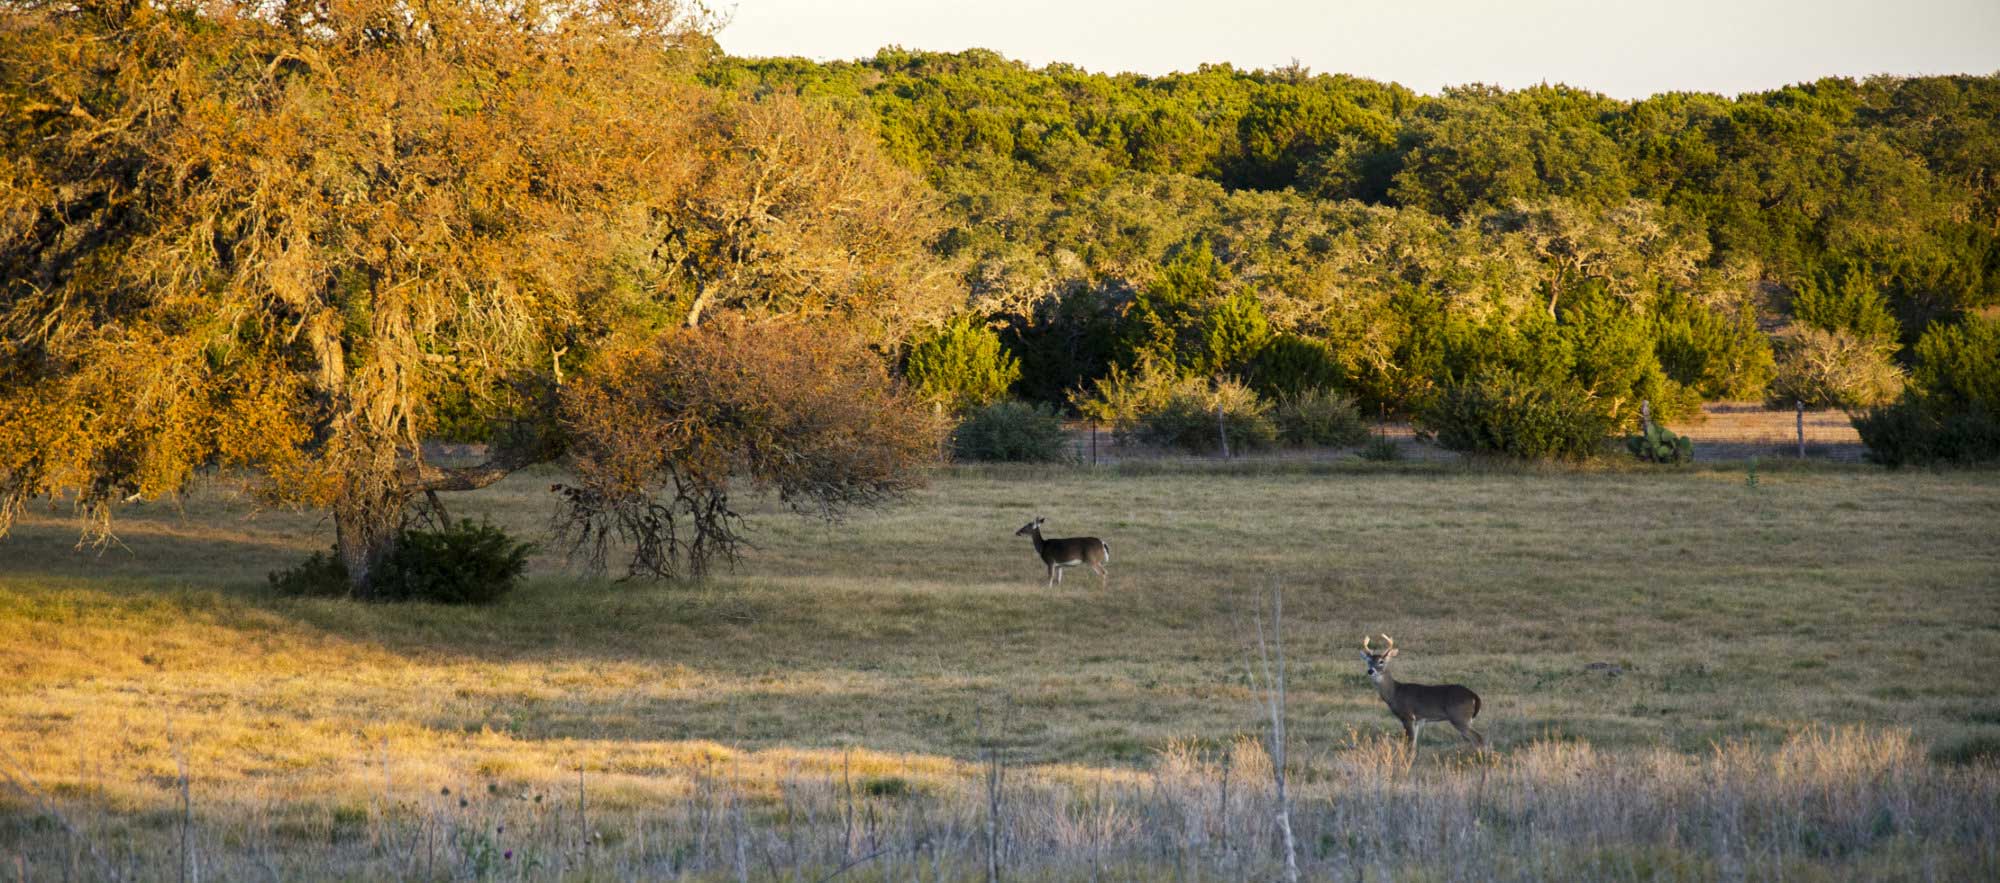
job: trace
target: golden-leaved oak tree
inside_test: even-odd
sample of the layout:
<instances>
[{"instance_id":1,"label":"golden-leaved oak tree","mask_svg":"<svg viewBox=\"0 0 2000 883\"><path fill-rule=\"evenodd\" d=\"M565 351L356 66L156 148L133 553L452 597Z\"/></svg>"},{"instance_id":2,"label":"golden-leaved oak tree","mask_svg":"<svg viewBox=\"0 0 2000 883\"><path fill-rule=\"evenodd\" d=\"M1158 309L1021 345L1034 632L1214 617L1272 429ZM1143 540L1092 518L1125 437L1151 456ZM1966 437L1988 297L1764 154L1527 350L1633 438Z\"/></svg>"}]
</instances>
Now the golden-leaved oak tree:
<instances>
[{"instance_id":1,"label":"golden-leaved oak tree","mask_svg":"<svg viewBox=\"0 0 2000 883\"><path fill-rule=\"evenodd\" d=\"M700 89L691 68L711 46L706 13L679 0L526 3L495 0L219 0L8 4L0 9L0 532L28 500L46 495L75 503L91 536L106 537L116 503L173 494L206 466L250 467L269 500L330 511L339 555L360 595L417 501L434 492L473 489L566 450L556 402L599 363L621 364L664 329L691 329L721 311L741 320L820 321L877 348L960 299L923 247L936 228L920 183L879 156L871 130L793 98L725 99ZM452 469L426 461L423 444L447 420L478 423L493 455L486 464Z\"/></svg>"}]
</instances>

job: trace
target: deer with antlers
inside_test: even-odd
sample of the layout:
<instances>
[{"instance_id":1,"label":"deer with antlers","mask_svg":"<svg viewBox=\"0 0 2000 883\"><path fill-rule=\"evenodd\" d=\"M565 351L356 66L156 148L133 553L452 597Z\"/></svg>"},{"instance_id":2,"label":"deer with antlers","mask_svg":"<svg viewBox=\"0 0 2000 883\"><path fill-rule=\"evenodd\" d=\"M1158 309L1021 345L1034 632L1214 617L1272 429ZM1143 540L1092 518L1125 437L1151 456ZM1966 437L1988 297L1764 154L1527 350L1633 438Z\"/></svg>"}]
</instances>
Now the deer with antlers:
<instances>
[{"instance_id":1,"label":"deer with antlers","mask_svg":"<svg viewBox=\"0 0 2000 883\"><path fill-rule=\"evenodd\" d=\"M1402 725L1413 756L1423 726L1428 722L1449 721L1465 739L1473 741L1483 751L1486 737L1470 725L1481 709L1481 699L1471 690L1459 684L1435 685L1396 682L1388 671L1388 665L1398 652L1389 636L1381 634L1387 645L1382 651L1372 649L1372 638L1365 636L1362 653L1368 676L1393 714Z\"/></svg>"}]
</instances>

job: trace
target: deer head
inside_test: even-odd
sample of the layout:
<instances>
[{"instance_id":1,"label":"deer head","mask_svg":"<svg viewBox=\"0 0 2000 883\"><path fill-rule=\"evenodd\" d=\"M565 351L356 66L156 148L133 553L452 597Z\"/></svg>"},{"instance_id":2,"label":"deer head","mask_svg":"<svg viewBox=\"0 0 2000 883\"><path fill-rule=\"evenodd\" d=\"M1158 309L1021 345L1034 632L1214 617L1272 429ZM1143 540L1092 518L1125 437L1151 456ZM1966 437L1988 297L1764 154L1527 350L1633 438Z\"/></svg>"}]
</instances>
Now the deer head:
<instances>
[{"instance_id":1,"label":"deer head","mask_svg":"<svg viewBox=\"0 0 2000 883\"><path fill-rule=\"evenodd\" d=\"M1397 654L1393 639L1385 634L1380 634L1388 646L1383 650L1377 651L1372 648L1372 638L1364 635L1364 643L1361 655L1366 665L1367 674L1371 680L1379 682L1385 675L1388 664Z\"/></svg>"}]
</instances>

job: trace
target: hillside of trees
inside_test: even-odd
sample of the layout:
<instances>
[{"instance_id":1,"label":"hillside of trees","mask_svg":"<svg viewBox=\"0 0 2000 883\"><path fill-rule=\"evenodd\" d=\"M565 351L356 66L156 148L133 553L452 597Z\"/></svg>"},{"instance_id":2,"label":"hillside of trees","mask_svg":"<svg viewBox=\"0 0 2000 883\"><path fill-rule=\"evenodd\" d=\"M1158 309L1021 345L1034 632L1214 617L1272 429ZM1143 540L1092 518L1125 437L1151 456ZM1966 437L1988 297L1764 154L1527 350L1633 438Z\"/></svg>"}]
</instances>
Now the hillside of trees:
<instances>
[{"instance_id":1,"label":"hillside of trees","mask_svg":"<svg viewBox=\"0 0 2000 883\"><path fill-rule=\"evenodd\" d=\"M874 127L887 153L933 186L949 220L931 250L966 282L969 312L991 324L1020 365L1019 396L1066 405L1110 371L1156 361L1179 373L1255 374L1263 341L1324 344L1345 388L1367 406L1416 413L1442 389L1489 368L1565 375L1627 414L1636 395L1673 414L1705 399L1790 395L1814 405L1868 406L1886 400L1925 328L1958 321L2000 301L2000 76L1830 79L1735 98L1679 92L1628 102L1561 85L1510 91L1475 85L1424 96L1397 85L1294 68L1247 71L1221 64L1163 77L1094 74L1060 64L1038 69L983 51L946 54L886 49L870 59L835 63L717 57L699 74L706 84L744 96L799 95Z\"/></svg>"}]
</instances>

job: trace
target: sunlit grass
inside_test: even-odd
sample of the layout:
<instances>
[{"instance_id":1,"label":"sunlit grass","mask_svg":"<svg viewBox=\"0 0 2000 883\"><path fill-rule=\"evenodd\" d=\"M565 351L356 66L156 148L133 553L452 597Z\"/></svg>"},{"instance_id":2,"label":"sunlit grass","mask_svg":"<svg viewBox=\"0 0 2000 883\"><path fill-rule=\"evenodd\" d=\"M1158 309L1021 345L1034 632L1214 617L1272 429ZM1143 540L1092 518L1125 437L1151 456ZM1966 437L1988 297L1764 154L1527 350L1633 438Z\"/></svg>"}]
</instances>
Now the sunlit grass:
<instances>
[{"instance_id":1,"label":"sunlit grass","mask_svg":"<svg viewBox=\"0 0 2000 883\"><path fill-rule=\"evenodd\" d=\"M1439 862L1437 843L1459 843L1501 876L1699 877L1818 868L1874 875L1951 877L1993 868L2000 702L1988 669L2000 653L2000 476L1837 469L1672 472L1507 470L1458 465L1186 468L1154 463L1123 473L985 469L949 474L906 504L830 526L760 512L757 548L735 573L698 587L608 583L567 575L544 553L529 586L490 609L270 598L262 576L328 541L315 518L249 509L224 481L200 489L179 514L156 506L121 523L122 549L80 553L61 514L30 516L0 551L0 766L25 788L0 788L0 858L40 875L105 873L103 865L171 875L185 821L194 858L231 875L442 876L477 872L481 836L541 856L532 871L649 876L687 870L733 877L739 846L761 878L889 850L850 875L983 875L986 753L1004 757L1011 867L1027 875L1086 876L1091 861L1216 877L1269 873L1268 814L1246 809L1191 834L1190 812L1214 813L1225 781L1248 801L1266 800L1246 736L1261 731L1245 664L1253 595L1274 583L1285 588L1298 811L1321 876L1489 874ZM1462 682L1481 692L1494 758L1478 759L1435 728L1409 772L1381 738L1396 730L1354 658L1363 631L1396 635L1405 680ZM1050 592L1018 525L1047 514L1049 533L1103 535L1114 550L1109 591L1081 579ZM538 537L548 476L529 475L451 505ZM843 812L875 815L866 850ZM583 856L580 824L616 840ZM1571 813L1591 826L1517 825Z\"/></svg>"}]
</instances>

